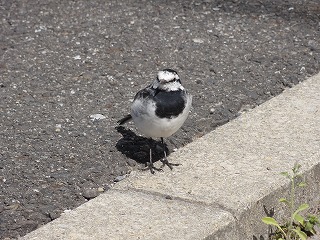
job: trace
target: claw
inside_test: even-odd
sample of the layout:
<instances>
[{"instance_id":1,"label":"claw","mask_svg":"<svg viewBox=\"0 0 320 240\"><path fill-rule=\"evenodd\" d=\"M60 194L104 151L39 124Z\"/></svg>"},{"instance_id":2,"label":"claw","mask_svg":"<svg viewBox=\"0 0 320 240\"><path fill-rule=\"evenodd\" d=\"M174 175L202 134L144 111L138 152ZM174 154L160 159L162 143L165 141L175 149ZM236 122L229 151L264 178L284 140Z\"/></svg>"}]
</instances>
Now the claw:
<instances>
[{"instance_id":1,"label":"claw","mask_svg":"<svg viewBox=\"0 0 320 240\"><path fill-rule=\"evenodd\" d=\"M168 158L165 158L161 160L162 164L163 165L159 168L163 168L165 165L169 167L171 171L172 169L173 171L173 166L178 166L182 164L171 163L166 159Z\"/></svg>"},{"instance_id":2,"label":"claw","mask_svg":"<svg viewBox=\"0 0 320 240\"><path fill-rule=\"evenodd\" d=\"M154 169L155 170L160 172L164 170L162 168L158 168L153 165L154 164L149 162L145 168L143 168L139 169L143 171L150 170L151 173L154 174L155 174L155 173Z\"/></svg>"},{"instance_id":3,"label":"claw","mask_svg":"<svg viewBox=\"0 0 320 240\"><path fill-rule=\"evenodd\" d=\"M162 163L161 169L162 168L166 165L170 168L171 171L174 168L171 166L178 166L182 164L171 163L167 160L167 156L166 154L164 142L163 138L161 138L161 140L163 147L164 154L164 158L160 160Z\"/></svg>"},{"instance_id":4,"label":"claw","mask_svg":"<svg viewBox=\"0 0 320 240\"><path fill-rule=\"evenodd\" d=\"M147 162L147 166L146 167L141 169L142 171L149 170L151 170L149 171L153 174L155 174L155 171L153 170L160 171L164 171L160 168L158 168L153 165L152 156L152 151L150 147L149 154L149 162Z\"/></svg>"},{"instance_id":5,"label":"claw","mask_svg":"<svg viewBox=\"0 0 320 240\"><path fill-rule=\"evenodd\" d=\"M163 138L161 136L161 141L163 149L164 154L164 158L160 160L162 162L162 166L159 168L155 167L152 160L152 151L150 147L149 154L149 162L145 163L148 165L144 168L139 169L143 171L147 170L150 170L151 174L155 174L155 170L158 171L163 171L163 169L162 169L165 165L169 167L171 171L172 169L173 171L173 166L178 166L182 164L170 163L167 159L167 157L164 142Z\"/></svg>"}]
</instances>

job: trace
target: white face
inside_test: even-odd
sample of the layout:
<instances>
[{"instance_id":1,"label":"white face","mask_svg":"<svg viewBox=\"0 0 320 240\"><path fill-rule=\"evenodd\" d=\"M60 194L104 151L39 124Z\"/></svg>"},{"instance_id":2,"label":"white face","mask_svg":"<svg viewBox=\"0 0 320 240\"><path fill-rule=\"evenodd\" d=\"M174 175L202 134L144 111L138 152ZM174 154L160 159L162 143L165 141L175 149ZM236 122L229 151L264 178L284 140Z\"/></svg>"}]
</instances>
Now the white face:
<instances>
[{"instance_id":1,"label":"white face","mask_svg":"<svg viewBox=\"0 0 320 240\"><path fill-rule=\"evenodd\" d=\"M152 84L152 88L156 89L157 88L162 89L167 91L171 91L184 90L183 86L181 85L179 76L178 75L175 71L171 70L173 71L161 70L163 71L159 71L157 77Z\"/></svg>"},{"instance_id":2,"label":"white face","mask_svg":"<svg viewBox=\"0 0 320 240\"><path fill-rule=\"evenodd\" d=\"M179 80L179 77L177 73L176 72L172 72L164 70L160 71L159 70L157 77L159 81L159 82L164 84L168 82L173 81L175 78L175 80Z\"/></svg>"}]
</instances>

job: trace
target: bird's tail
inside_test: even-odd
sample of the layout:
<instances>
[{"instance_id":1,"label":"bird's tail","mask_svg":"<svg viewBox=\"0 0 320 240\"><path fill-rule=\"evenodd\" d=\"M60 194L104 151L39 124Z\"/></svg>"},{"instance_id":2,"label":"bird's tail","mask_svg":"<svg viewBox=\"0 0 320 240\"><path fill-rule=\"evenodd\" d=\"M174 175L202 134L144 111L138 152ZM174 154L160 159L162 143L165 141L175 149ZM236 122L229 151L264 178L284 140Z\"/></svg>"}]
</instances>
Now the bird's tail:
<instances>
[{"instance_id":1,"label":"bird's tail","mask_svg":"<svg viewBox=\"0 0 320 240\"><path fill-rule=\"evenodd\" d=\"M130 121L131 119L132 121L132 117L129 113L128 115L121 119L122 120L120 120L116 122L120 125L124 125L123 124Z\"/></svg>"}]
</instances>

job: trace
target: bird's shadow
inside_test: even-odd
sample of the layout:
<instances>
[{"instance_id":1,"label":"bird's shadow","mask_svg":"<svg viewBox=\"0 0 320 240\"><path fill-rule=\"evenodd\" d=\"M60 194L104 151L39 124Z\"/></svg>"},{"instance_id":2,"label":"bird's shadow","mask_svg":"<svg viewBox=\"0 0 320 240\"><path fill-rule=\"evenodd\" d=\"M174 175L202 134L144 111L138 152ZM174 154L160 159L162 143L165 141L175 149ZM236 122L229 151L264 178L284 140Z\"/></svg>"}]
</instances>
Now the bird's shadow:
<instances>
[{"instance_id":1,"label":"bird's shadow","mask_svg":"<svg viewBox=\"0 0 320 240\"><path fill-rule=\"evenodd\" d=\"M129 158L139 163L146 164L150 161L150 147L152 150L152 161L155 162L163 158L164 156L164 150L161 141L157 141L149 138L138 136L132 131L122 126L117 126L116 129L121 135L122 133L122 138L116 143L116 147L118 151L125 155ZM165 143L165 150L168 156L168 149Z\"/></svg>"}]
</instances>

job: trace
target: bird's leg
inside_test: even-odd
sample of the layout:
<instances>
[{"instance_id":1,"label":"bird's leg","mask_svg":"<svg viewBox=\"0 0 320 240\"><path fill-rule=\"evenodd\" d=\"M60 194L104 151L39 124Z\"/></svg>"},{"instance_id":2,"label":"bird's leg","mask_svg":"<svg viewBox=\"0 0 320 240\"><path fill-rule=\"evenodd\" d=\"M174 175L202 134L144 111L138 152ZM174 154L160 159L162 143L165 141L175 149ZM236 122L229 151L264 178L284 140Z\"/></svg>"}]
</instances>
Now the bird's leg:
<instances>
[{"instance_id":1,"label":"bird's leg","mask_svg":"<svg viewBox=\"0 0 320 240\"><path fill-rule=\"evenodd\" d=\"M165 158L161 159L162 164L163 163L161 167L161 168L165 166L166 164L172 171L173 167L171 166L178 166L181 164L170 163L167 159L166 148L165 146L163 137L161 137L161 141L164 153L164 157Z\"/></svg>"},{"instance_id":2,"label":"bird's leg","mask_svg":"<svg viewBox=\"0 0 320 240\"><path fill-rule=\"evenodd\" d=\"M153 175L155 172L154 170L160 171L164 171L160 168L156 168L153 164L152 157L152 151L151 146L150 146L149 155L149 162L147 162L147 166L141 170L148 170L148 168ZM152 139L150 139L150 144L151 144Z\"/></svg>"}]
</instances>

